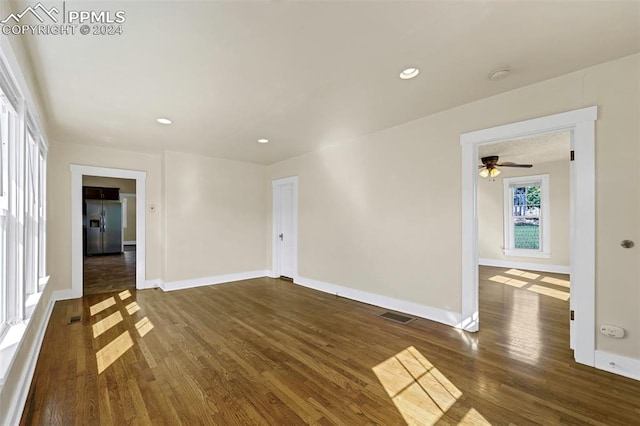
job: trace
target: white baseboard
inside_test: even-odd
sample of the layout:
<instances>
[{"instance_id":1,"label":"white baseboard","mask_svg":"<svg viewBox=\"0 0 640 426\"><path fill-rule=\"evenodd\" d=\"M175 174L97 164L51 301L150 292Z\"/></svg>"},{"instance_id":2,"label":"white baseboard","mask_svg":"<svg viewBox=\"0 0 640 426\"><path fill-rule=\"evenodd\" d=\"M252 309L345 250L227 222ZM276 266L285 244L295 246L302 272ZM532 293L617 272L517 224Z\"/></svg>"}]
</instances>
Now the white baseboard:
<instances>
[{"instance_id":1,"label":"white baseboard","mask_svg":"<svg viewBox=\"0 0 640 426\"><path fill-rule=\"evenodd\" d=\"M294 279L294 283L327 293L336 295L357 301L412 315L426 319L438 322L455 327L460 327L461 321L461 317L460 313L448 311L441 309L389 297L377 294L342 286L323 282L299 276Z\"/></svg>"},{"instance_id":2,"label":"white baseboard","mask_svg":"<svg viewBox=\"0 0 640 426\"><path fill-rule=\"evenodd\" d=\"M56 301L66 300L73 299L73 294L71 289L66 289L68 290L61 290L53 291L51 296L51 300Z\"/></svg>"},{"instance_id":3,"label":"white baseboard","mask_svg":"<svg viewBox=\"0 0 640 426\"><path fill-rule=\"evenodd\" d=\"M164 282L160 279L153 279L151 280L146 280L143 284L142 286L136 288L140 290L156 288L163 288Z\"/></svg>"},{"instance_id":4,"label":"white baseboard","mask_svg":"<svg viewBox=\"0 0 640 426\"><path fill-rule=\"evenodd\" d=\"M273 270L267 270L266 272L266 276L272 278L279 278L279 276L277 276Z\"/></svg>"},{"instance_id":5,"label":"white baseboard","mask_svg":"<svg viewBox=\"0 0 640 426\"><path fill-rule=\"evenodd\" d=\"M264 270L257 270L259 271L254 271L221 275L194 279L160 283L160 287L165 291L171 291L191 288L195 287L213 285L231 282L251 279L263 277L267 276L268 271Z\"/></svg>"},{"instance_id":6,"label":"white baseboard","mask_svg":"<svg viewBox=\"0 0 640 426\"><path fill-rule=\"evenodd\" d=\"M483 258L479 258L478 262L480 266L487 266L507 268L522 269L542 272L566 274L570 274L570 266L534 263L521 262L515 261L493 259Z\"/></svg>"},{"instance_id":7,"label":"white baseboard","mask_svg":"<svg viewBox=\"0 0 640 426\"><path fill-rule=\"evenodd\" d=\"M38 325L30 322L28 328L37 327L35 339L28 353L24 355L27 360L26 366L21 374L18 382L20 387L13 395L8 406L10 411L5 413L7 424L19 424L26 402L44 337L55 302L59 300L65 300L73 298L71 290L53 291ZM17 350L19 352L22 346L22 341Z\"/></svg>"},{"instance_id":8,"label":"white baseboard","mask_svg":"<svg viewBox=\"0 0 640 426\"><path fill-rule=\"evenodd\" d=\"M123 241L123 245L136 245L136 240L132 240L134 241Z\"/></svg>"},{"instance_id":9,"label":"white baseboard","mask_svg":"<svg viewBox=\"0 0 640 426\"><path fill-rule=\"evenodd\" d=\"M595 367L599 369L637 380L640 380L640 359L636 359L606 352L599 350L595 350Z\"/></svg>"}]
</instances>

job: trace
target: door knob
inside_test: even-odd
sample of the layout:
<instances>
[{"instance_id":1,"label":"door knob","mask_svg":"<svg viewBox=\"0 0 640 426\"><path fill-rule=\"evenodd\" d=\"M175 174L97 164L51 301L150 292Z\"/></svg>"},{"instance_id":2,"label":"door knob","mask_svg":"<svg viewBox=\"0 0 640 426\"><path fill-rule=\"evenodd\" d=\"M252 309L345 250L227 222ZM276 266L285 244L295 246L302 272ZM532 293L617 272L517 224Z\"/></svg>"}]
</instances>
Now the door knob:
<instances>
[{"instance_id":1,"label":"door knob","mask_svg":"<svg viewBox=\"0 0 640 426\"><path fill-rule=\"evenodd\" d=\"M280 233L278 237L279 237L282 242L283 240L283 233Z\"/></svg>"}]
</instances>

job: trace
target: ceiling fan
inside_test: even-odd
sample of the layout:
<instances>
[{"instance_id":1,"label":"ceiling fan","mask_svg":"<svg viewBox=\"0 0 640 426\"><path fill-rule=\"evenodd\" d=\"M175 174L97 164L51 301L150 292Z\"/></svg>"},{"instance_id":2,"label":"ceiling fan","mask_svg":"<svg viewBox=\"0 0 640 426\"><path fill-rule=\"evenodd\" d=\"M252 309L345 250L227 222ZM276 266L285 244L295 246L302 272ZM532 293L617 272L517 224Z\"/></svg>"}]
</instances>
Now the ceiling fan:
<instances>
[{"instance_id":1,"label":"ceiling fan","mask_svg":"<svg viewBox=\"0 0 640 426\"><path fill-rule=\"evenodd\" d=\"M509 167L530 168L534 165L530 164L519 164L511 162L507 162L499 163L499 156L489 156L481 158L482 166L479 166L480 170L479 175L484 178L489 177L496 177L501 173L497 166L504 167Z\"/></svg>"}]
</instances>

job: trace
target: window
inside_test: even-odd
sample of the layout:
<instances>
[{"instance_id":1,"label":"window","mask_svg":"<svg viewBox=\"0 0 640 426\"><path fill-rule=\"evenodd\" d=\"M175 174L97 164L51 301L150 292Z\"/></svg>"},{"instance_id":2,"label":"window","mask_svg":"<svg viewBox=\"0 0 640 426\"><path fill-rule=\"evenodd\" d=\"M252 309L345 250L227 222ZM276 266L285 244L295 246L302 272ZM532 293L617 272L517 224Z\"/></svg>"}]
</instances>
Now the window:
<instances>
[{"instance_id":1,"label":"window","mask_svg":"<svg viewBox=\"0 0 640 426\"><path fill-rule=\"evenodd\" d=\"M4 336L10 334L15 337L14 327L23 330L37 304L38 300L46 282L46 252L45 248L46 236L46 161L47 147L43 136L28 104L18 96L18 91L2 61L0 61L0 244L0 353L0 387L6 370L6 361L12 359L3 352L7 349L1 344Z\"/></svg>"},{"instance_id":2,"label":"window","mask_svg":"<svg viewBox=\"0 0 640 426\"><path fill-rule=\"evenodd\" d=\"M38 255L38 291L41 292L48 281L45 252L46 254L46 152L44 149L44 143L40 144L38 163L39 177L39 194L38 229L39 250Z\"/></svg>"},{"instance_id":3,"label":"window","mask_svg":"<svg viewBox=\"0 0 640 426\"><path fill-rule=\"evenodd\" d=\"M27 328L28 322L39 301L46 281L46 174L47 144L31 105L25 100L11 75L20 75L20 69L14 69L15 73L8 72L6 52L0 50L0 390Z\"/></svg>"},{"instance_id":4,"label":"window","mask_svg":"<svg viewBox=\"0 0 640 426\"><path fill-rule=\"evenodd\" d=\"M9 112L7 107L3 101L0 110L0 138L1 142L0 157L0 209L6 211L8 207L8 126Z\"/></svg>"},{"instance_id":5,"label":"window","mask_svg":"<svg viewBox=\"0 0 640 426\"><path fill-rule=\"evenodd\" d=\"M7 264L6 255L6 231L7 225L8 195L8 145L7 118L8 112L6 107L3 103L0 107L0 337L6 327L6 296L7 291L6 286L6 268Z\"/></svg>"},{"instance_id":6,"label":"window","mask_svg":"<svg viewBox=\"0 0 640 426\"><path fill-rule=\"evenodd\" d=\"M11 275L9 259L14 256L10 255L9 235L10 216L9 201L10 177L14 174L9 171L10 168L9 155L13 153L10 149L11 128L15 128L15 110L4 94L0 89L0 135L1 145L0 178L1 182L0 187L0 295L0 337L7 330L9 321L12 317L15 310L10 305L9 301L10 297L14 291L8 285L11 281Z\"/></svg>"},{"instance_id":7,"label":"window","mask_svg":"<svg viewBox=\"0 0 640 426\"><path fill-rule=\"evenodd\" d=\"M503 179L504 185L504 249L505 255L512 256L535 257L550 257L549 190L549 175L530 176L509 178Z\"/></svg>"}]
</instances>

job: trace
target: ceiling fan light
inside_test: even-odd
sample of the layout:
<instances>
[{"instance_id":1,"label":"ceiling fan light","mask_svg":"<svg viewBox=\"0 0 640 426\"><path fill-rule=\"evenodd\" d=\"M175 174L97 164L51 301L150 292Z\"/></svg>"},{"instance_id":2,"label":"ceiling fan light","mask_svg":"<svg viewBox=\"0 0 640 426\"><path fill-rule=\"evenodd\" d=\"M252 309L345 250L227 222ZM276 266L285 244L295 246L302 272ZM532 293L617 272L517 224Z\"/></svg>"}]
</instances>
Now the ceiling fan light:
<instances>
[{"instance_id":1,"label":"ceiling fan light","mask_svg":"<svg viewBox=\"0 0 640 426\"><path fill-rule=\"evenodd\" d=\"M479 175L481 177L486 178L488 177L490 173L488 169L485 167L484 167L480 170Z\"/></svg>"},{"instance_id":2,"label":"ceiling fan light","mask_svg":"<svg viewBox=\"0 0 640 426\"><path fill-rule=\"evenodd\" d=\"M492 178L497 176L502 172L496 168L492 168L489 172L489 174Z\"/></svg>"}]
</instances>

